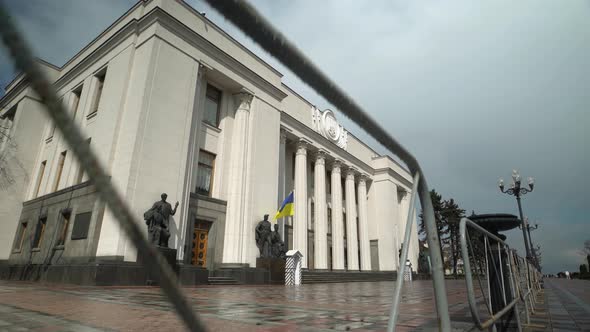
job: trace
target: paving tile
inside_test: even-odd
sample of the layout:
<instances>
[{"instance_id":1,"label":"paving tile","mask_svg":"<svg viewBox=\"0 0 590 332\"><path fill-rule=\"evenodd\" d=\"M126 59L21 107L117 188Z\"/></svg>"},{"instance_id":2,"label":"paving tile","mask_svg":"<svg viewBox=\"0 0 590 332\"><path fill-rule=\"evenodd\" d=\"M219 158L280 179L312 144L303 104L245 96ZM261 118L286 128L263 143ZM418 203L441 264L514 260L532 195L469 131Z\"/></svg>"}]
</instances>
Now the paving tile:
<instances>
[{"instance_id":1,"label":"paving tile","mask_svg":"<svg viewBox=\"0 0 590 332\"><path fill-rule=\"evenodd\" d=\"M303 285L299 287L269 286L214 286L185 288L183 291L211 331L247 330L268 331L381 331L386 329L388 321L394 282L368 282L364 283ZM37 284L0 281L0 330L19 331L142 331L183 330L183 325L159 289L154 287L115 287L47 286ZM525 327L525 331L576 330L590 330L590 314L587 310L590 299L590 282L580 284L573 280L547 280L545 289L536 300L537 315L531 316L531 325ZM427 331L436 329L436 318L431 281L415 281L410 284L404 284L403 298L398 321L398 331ZM471 328L473 324L467 300L464 280L448 280L446 284L453 327L459 330ZM483 315L487 313L482 296L478 300Z\"/></svg>"}]
</instances>

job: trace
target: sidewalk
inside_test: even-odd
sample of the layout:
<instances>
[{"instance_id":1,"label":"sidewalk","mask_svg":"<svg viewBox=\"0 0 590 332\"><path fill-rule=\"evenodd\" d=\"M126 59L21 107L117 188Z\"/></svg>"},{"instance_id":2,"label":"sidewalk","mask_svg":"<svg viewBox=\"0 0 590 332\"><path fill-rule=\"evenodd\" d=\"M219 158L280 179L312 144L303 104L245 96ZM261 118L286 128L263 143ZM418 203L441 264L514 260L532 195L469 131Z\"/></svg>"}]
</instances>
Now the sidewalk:
<instances>
[{"instance_id":1,"label":"sidewalk","mask_svg":"<svg viewBox=\"0 0 590 332\"><path fill-rule=\"evenodd\" d=\"M551 325L554 331L590 331L590 280L573 280L549 278L544 280L545 290L548 306Z\"/></svg>"},{"instance_id":2,"label":"sidewalk","mask_svg":"<svg viewBox=\"0 0 590 332\"><path fill-rule=\"evenodd\" d=\"M381 331L386 329L394 286L394 282L358 282L354 283L320 284L305 285L298 287L270 286L207 286L183 289L188 299L205 323L209 331L231 331L236 330L257 331ZM0 281L0 331L183 331L183 326L166 299L156 287L88 287ZM550 279L545 281L545 290L536 306L537 314L531 317L531 323L524 331L590 331L590 281ZM405 284L402 294L402 303L397 331L430 331L438 325L434 308L434 296L431 281L421 280ZM466 329L473 326L466 298L465 284L463 280L446 280L450 315L455 328Z\"/></svg>"}]
</instances>

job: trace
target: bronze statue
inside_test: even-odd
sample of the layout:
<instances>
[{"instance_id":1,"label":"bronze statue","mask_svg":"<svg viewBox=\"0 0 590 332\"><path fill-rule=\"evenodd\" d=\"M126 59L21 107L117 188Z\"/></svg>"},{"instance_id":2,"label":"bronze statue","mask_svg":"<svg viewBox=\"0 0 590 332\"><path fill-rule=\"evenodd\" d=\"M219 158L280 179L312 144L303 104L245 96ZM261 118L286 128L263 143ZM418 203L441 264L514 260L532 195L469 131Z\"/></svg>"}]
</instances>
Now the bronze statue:
<instances>
[{"instance_id":1,"label":"bronze statue","mask_svg":"<svg viewBox=\"0 0 590 332\"><path fill-rule=\"evenodd\" d=\"M276 224L274 226L274 230L271 235L272 255L272 257L279 258L285 258L286 251L284 242L282 241L278 230L279 226L280 225Z\"/></svg>"},{"instance_id":2,"label":"bronze statue","mask_svg":"<svg viewBox=\"0 0 590 332\"><path fill-rule=\"evenodd\" d=\"M271 228L271 224L268 220L268 214L265 214L263 220L259 222L255 229L256 238L255 236L257 246L259 249L261 258L265 258L272 257L271 246L272 245L271 240L272 231Z\"/></svg>"},{"instance_id":3,"label":"bronze statue","mask_svg":"<svg viewBox=\"0 0 590 332\"><path fill-rule=\"evenodd\" d=\"M148 236L151 243L158 246L168 248L168 241L170 236L169 225L169 217L175 214L179 204L177 201L173 210L172 207L166 200L168 195L164 192L161 196L161 200L154 203L151 209L150 209L144 213L144 218L148 227Z\"/></svg>"}]
</instances>

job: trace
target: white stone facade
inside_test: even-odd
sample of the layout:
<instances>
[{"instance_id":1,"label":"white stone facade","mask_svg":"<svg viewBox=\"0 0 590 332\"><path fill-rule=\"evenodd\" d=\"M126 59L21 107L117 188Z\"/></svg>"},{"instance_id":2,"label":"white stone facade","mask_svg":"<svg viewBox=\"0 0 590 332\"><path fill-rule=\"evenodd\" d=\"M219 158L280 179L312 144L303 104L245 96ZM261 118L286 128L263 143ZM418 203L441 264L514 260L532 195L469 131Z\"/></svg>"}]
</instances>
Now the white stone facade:
<instances>
[{"instance_id":1,"label":"white stone facade","mask_svg":"<svg viewBox=\"0 0 590 332\"><path fill-rule=\"evenodd\" d=\"M341 127L332 112L322 112L281 82L282 75L182 1L153 0L139 2L61 68L43 64L64 102L130 207L140 217L164 191L168 194L170 203L181 202L172 221L170 246L178 249L178 259L187 262L195 218L213 222L216 234L208 267L236 264L255 266L258 252L254 239L254 228L265 213L273 216L284 197L294 190L295 216L282 220L289 248L303 253L303 268L343 270L397 270L399 250L407 216L412 178L408 171L387 156L382 156ZM11 133L20 150L14 160L25 166L26 176L0 190L0 259L11 259L26 251L17 244L22 238L18 228L23 222L21 204L43 199L86 181L68 147L41 111L41 106L25 81L17 77L0 101L0 117L5 121L15 113ZM84 250L68 252L72 256L112 257L134 262L138 254L116 223L114 214L97 201L92 209L91 236L79 244ZM208 195L212 201L223 202L223 217L205 216L188 208L199 179L199 156L202 151L215 157ZM217 126L204 122L208 85L221 91ZM417 231L414 227L410 247L410 261L417 267L418 246ZM38 220L27 220L34 227ZM73 241L68 237L65 248Z\"/></svg>"}]
</instances>

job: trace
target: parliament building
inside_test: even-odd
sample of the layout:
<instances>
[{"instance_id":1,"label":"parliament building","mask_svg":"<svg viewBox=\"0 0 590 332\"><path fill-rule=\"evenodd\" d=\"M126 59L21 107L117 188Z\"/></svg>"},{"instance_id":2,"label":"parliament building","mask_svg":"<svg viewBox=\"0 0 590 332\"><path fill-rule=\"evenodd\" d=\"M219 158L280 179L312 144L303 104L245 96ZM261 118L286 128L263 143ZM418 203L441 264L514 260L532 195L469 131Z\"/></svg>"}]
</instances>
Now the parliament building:
<instances>
[{"instance_id":1,"label":"parliament building","mask_svg":"<svg viewBox=\"0 0 590 332\"><path fill-rule=\"evenodd\" d=\"M299 250L303 256L303 268L310 270L352 272L397 271L412 185L412 175L389 156L380 154L346 130L331 109L321 110L282 82L282 74L183 1L161 0L141 0L61 67L38 60L62 101L118 189L148 234L142 215L166 192L170 205L179 202L178 209L170 219L169 247L176 249L181 271L220 271L226 269L255 269L258 253L254 229L266 213L273 217L285 198L293 191L293 216L278 219L281 234L288 248ZM24 75L19 75L5 87L6 93L0 103L0 277L11 278L29 268L40 273L54 272L47 280L80 283L98 283L121 269L134 269L139 255L116 221L117 212L107 209L60 133L46 115L43 106ZM408 251L413 268L418 267L418 237L414 222ZM129 283L128 276L118 281L102 281L103 285Z\"/></svg>"}]
</instances>

